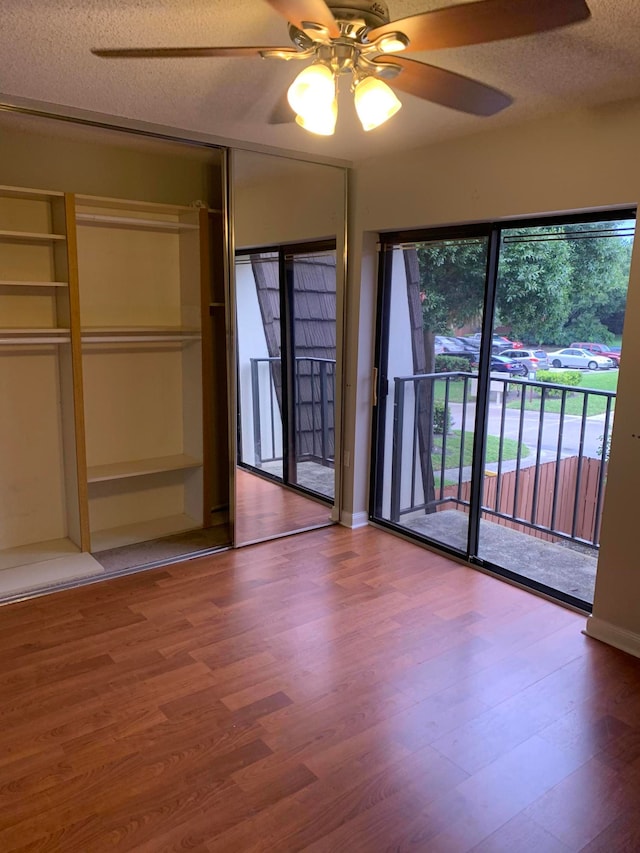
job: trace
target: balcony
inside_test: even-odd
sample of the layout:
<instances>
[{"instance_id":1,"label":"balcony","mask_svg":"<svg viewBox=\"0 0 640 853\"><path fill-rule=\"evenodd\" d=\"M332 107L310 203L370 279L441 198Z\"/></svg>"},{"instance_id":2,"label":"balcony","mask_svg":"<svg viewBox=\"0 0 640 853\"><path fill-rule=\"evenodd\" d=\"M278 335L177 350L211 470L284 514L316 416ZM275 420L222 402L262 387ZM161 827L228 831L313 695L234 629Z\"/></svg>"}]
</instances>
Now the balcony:
<instances>
[{"instance_id":1,"label":"balcony","mask_svg":"<svg viewBox=\"0 0 640 853\"><path fill-rule=\"evenodd\" d=\"M295 424L295 484L319 495L334 499L335 389L336 361L332 359L305 356L295 358L294 416ZM282 397L281 360L277 358L250 358L253 456L253 467L280 478L283 474L282 426Z\"/></svg>"},{"instance_id":2,"label":"balcony","mask_svg":"<svg viewBox=\"0 0 640 853\"><path fill-rule=\"evenodd\" d=\"M496 565L590 604L593 597L608 454L616 392L584 389L492 374L489 389L487 436L482 461L480 488L481 514L478 553L484 563ZM381 518L459 551L466 552L472 483L473 444L475 426L477 377L467 372L397 377L394 382L392 445L388 460Z\"/></svg>"}]
</instances>

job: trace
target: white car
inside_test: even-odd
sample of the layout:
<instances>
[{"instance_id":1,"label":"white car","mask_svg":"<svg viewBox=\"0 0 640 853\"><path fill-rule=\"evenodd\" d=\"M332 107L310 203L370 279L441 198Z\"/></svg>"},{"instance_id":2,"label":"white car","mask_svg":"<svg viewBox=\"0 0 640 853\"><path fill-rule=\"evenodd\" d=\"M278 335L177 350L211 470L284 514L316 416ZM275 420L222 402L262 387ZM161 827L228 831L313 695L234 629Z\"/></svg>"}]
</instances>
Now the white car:
<instances>
[{"instance_id":1,"label":"white car","mask_svg":"<svg viewBox=\"0 0 640 853\"><path fill-rule=\"evenodd\" d=\"M572 368L578 368L594 370L601 369L609 369L615 366L613 361L608 358L594 354L586 350L577 348L565 348L557 351L548 353L548 359L552 367L557 368L563 367Z\"/></svg>"}]
</instances>

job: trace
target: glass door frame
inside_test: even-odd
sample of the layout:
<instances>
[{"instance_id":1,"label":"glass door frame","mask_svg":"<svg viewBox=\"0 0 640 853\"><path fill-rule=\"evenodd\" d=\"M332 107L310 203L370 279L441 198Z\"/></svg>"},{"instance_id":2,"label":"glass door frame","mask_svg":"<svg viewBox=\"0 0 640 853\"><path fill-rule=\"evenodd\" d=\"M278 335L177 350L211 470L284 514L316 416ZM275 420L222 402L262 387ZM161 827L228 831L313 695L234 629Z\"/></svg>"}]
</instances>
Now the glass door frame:
<instances>
[{"instance_id":1,"label":"glass door frame","mask_svg":"<svg viewBox=\"0 0 640 853\"><path fill-rule=\"evenodd\" d=\"M399 533L404 536L474 565L585 612L591 612L590 603L493 563L478 556L483 485L482 476L484 468L489 402L491 344L495 313L502 230L636 219L636 207L623 206L604 210L486 222L472 225L449 226L379 234L379 250L372 414L369 508L369 522ZM394 249L422 242L475 238L483 237L488 240L476 406L471 473L471 490L467 542L464 551L416 533L382 517L382 482L384 466L386 413L389 394L389 379L386 372L388 363L391 278Z\"/></svg>"}]
</instances>

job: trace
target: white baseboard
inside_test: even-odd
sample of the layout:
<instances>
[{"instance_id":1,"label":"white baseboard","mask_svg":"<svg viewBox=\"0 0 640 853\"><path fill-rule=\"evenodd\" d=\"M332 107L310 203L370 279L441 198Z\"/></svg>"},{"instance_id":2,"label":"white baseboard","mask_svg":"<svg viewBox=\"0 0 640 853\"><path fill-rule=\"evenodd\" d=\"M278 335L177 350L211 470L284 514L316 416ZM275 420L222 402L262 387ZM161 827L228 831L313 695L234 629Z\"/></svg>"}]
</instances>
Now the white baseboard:
<instances>
[{"instance_id":1,"label":"white baseboard","mask_svg":"<svg viewBox=\"0 0 640 853\"><path fill-rule=\"evenodd\" d=\"M587 621L585 632L587 636L594 638L640 658L640 634L628 630L614 625L606 621L594 616L590 616Z\"/></svg>"},{"instance_id":2,"label":"white baseboard","mask_svg":"<svg viewBox=\"0 0 640 853\"><path fill-rule=\"evenodd\" d=\"M340 522L342 526L348 527L353 529L369 525L368 524L368 513L366 512L351 513L343 511Z\"/></svg>"}]
</instances>

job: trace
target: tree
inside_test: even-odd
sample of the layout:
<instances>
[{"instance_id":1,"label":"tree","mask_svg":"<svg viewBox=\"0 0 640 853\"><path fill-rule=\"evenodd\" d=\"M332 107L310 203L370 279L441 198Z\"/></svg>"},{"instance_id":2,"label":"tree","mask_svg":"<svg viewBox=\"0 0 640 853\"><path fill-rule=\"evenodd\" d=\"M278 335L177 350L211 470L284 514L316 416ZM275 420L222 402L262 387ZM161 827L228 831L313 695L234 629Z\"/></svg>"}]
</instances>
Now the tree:
<instances>
[{"instance_id":1,"label":"tree","mask_svg":"<svg viewBox=\"0 0 640 853\"><path fill-rule=\"evenodd\" d=\"M414 375L433 374L435 366L434 339L436 334L450 331L475 318L482 308L486 270L487 240L438 241L404 249L404 256L411 330ZM416 415L420 466L426 513L435 512L435 482L431 456L433 436L433 386L429 381L416 384Z\"/></svg>"},{"instance_id":2,"label":"tree","mask_svg":"<svg viewBox=\"0 0 640 853\"><path fill-rule=\"evenodd\" d=\"M605 342L613 337L607 325L607 319L618 319L626 301L632 242L623 229L626 223L609 223L581 223L535 228L510 229L504 232L500 255L497 301L497 308L500 322L510 327L514 337L533 343L567 344L574 340L599 340Z\"/></svg>"},{"instance_id":3,"label":"tree","mask_svg":"<svg viewBox=\"0 0 640 853\"><path fill-rule=\"evenodd\" d=\"M560 226L543 230L555 239L530 239L531 228L511 230L504 235L500 251L496 304L500 322L510 327L513 338L538 345L544 342L560 340L570 307L571 253L566 241L562 239L562 230Z\"/></svg>"}]
</instances>

